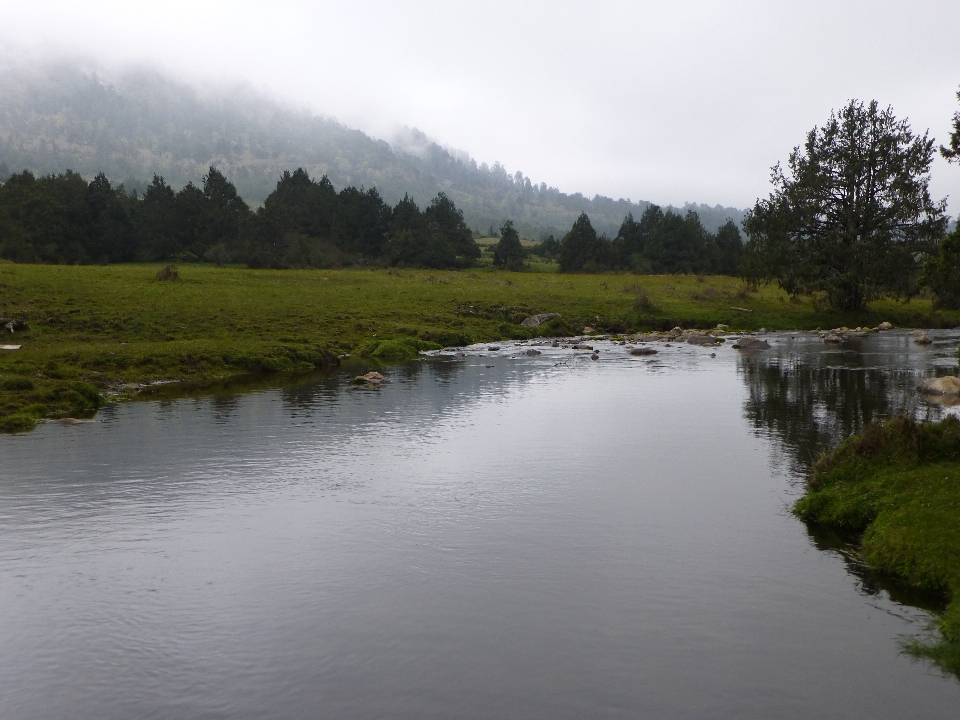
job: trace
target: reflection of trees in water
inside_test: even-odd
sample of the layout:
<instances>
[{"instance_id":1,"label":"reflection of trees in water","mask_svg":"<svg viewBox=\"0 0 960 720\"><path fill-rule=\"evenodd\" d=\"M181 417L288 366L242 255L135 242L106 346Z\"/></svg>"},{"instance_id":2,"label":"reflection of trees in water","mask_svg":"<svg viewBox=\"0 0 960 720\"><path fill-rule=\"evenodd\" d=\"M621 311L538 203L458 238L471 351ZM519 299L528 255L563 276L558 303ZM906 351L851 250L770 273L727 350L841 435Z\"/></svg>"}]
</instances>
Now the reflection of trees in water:
<instances>
[{"instance_id":1,"label":"reflection of trees in water","mask_svg":"<svg viewBox=\"0 0 960 720\"><path fill-rule=\"evenodd\" d=\"M324 373L313 373L300 379L294 384L286 385L280 388L282 400L285 407L291 410L293 415L297 416L297 411L312 411L320 401L335 399L343 389L350 387L345 380L346 376L344 372L337 370Z\"/></svg>"},{"instance_id":2,"label":"reflection of trees in water","mask_svg":"<svg viewBox=\"0 0 960 720\"><path fill-rule=\"evenodd\" d=\"M755 429L768 433L775 443L775 451L784 455L793 474L804 475L821 452L835 447L848 436L859 431L871 421L903 413L921 419L938 419L941 409L922 403L915 388L917 377L915 370L906 368L863 366L860 356L845 357L838 362L837 354L820 354L781 356L741 356L738 369L749 392L744 408L745 416Z\"/></svg>"}]
</instances>

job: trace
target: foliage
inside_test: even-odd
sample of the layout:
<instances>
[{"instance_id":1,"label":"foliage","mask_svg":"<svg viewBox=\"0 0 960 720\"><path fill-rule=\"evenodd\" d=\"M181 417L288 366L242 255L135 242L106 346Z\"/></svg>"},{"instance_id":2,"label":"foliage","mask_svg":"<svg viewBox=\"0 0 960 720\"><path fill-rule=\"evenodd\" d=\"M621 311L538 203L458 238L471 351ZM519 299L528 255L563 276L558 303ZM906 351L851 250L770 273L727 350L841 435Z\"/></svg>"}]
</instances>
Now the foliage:
<instances>
[{"instance_id":1,"label":"foliage","mask_svg":"<svg viewBox=\"0 0 960 720\"><path fill-rule=\"evenodd\" d=\"M940 150L941 155L950 162L956 162L960 161L960 110L953 115L953 127L950 136L949 147L941 145ZM957 92L957 99L960 100L960 92Z\"/></svg>"},{"instance_id":2,"label":"foliage","mask_svg":"<svg viewBox=\"0 0 960 720\"><path fill-rule=\"evenodd\" d=\"M919 283L923 287L929 288L935 296L935 306L952 309L960 309L960 229L956 229L941 240L938 252L926 262Z\"/></svg>"},{"instance_id":3,"label":"foliage","mask_svg":"<svg viewBox=\"0 0 960 720\"><path fill-rule=\"evenodd\" d=\"M960 508L960 421L951 415L939 423L917 423L904 417L869 424L860 435L849 438L837 450L819 460L805 495L796 505L796 513L806 521L863 531L862 555L870 565L899 576L918 587L945 591L952 600L941 620L942 643L933 647L914 646L914 651L941 662L948 669L960 675L960 541L960 526L955 519Z\"/></svg>"},{"instance_id":4,"label":"foliage","mask_svg":"<svg viewBox=\"0 0 960 720\"><path fill-rule=\"evenodd\" d=\"M560 248L560 242L551 234L539 243L530 248L529 253L537 256L546 261L553 260L559 256Z\"/></svg>"},{"instance_id":5,"label":"foliage","mask_svg":"<svg viewBox=\"0 0 960 720\"><path fill-rule=\"evenodd\" d=\"M822 127L810 130L803 151L798 147L789 155L787 175L778 164L773 168L772 181L775 189L767 200L759 200L743 224L749 237L743 265L744 278L753 282L776 280L789 294L825 292L833 308L852 311L883 294L903 298L914 293L922 259L932 253L946 226L945 201L932 202L928 188L934 145L928 134L914 136L907 121L898 121L890 108L880 110L875 100L866 105L854 99Z\"/></svg>"},{"instance_id":6,"label":"foliage","mask_svg":"<svg viewBox=\"0 0 960 720\"><path fill-rule=\"evenodd\" d=\"M560 272L623 270L639 273L666 273L735 274L743 249L743 245L737 225L730 219L715 235L704 228L697 213L689 211L683 216L650 204L637 221L630 213L626 216L617 235L612 241L596 236L586 214L582 214L564 240L566 251L560 246Z\"/></svg>"},{"instance_id":7,"label":"foliage","mask_svg":"<svg viewBox=\"0 0 960 720\"><path fill-rule=\"evenodd\" d=\"M303 169L284 173L262 207L253 213L227 178L213 166L204 177L202 190L189 183L177 193L157 175L141 197L120 187L115 190L102 173L88 184L74 172L37 178L27 171L14 175L0 187L0 257L20 262L77 263L204 259L215 263L244 262L255 268L325 267L370 262L439 268L465 267L481 255L461 212L444 193L439 193L423 213L408 196L392 210L375 189L346 188L338 194L326 176L315 182Z\"/></svg>"},{"instance_id":8,"label":"foliage","mask_svg":"<svg viewBox=\"0 0 960 720\"><path fill-rule=\"evenodd\" d=\"M609 251L603 240L598 236L585 212L580 214L570 230L561 241L559 260L560 272L594 272L605 267L608 262Z\"/></svg>"},{"instance_id":9,"label":"foliage","mask_svg":"<svg viewBox=\"0 0 960 720\"><path fill-rule=\"evenodd\" d=\"M501 227L499 232L500 238L494 249L493 263L495 267L511 270L517 270L522 269L528 252L522 246L519 234L514 227L512 221L508 220Z\"/></svg>"}]
</instances>

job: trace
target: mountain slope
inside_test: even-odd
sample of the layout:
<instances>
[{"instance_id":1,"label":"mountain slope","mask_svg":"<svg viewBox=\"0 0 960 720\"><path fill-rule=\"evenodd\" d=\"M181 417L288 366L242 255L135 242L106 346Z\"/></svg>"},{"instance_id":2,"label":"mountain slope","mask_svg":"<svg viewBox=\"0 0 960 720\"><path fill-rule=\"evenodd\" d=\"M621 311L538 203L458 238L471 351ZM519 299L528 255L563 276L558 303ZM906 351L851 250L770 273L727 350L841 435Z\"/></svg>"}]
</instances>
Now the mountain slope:
<instances>
[{"instance_id":1,"label":"mountain slope","mask_svg":"<svg viewBox=\"0 0 960 720\"><path fill-rule=\"evenodd\" d=\"M394 146L329 119L290 109L248 90L206 95L191 87L146 71L130 72L108 82L75 66L61 65L28 70L9 68L0 73L0 178L26 168L42 175L72 169L89 179L100 172L131 189L142 190L156 173L175 187L199 181L212 164L234 182L243 199L259 205L274 188L282 170L303 167L314 178L326 174L338 189L349 185L375 187L393 205L407 193L423 207L441 190L463 210L468 226L483 231L511 218L525 237L565 234L581 211L587 212L598 232L614 235L628 211L638 217L649 203L565 194L544 184L536 185L519 173L509 174L501 164L478 164L466 154L441 147L416 130L408 130ZM714 230L730 218L740 223L743 210L690 204L681 209L697 211L706 228Z\"/></svg>"}]
</instances>

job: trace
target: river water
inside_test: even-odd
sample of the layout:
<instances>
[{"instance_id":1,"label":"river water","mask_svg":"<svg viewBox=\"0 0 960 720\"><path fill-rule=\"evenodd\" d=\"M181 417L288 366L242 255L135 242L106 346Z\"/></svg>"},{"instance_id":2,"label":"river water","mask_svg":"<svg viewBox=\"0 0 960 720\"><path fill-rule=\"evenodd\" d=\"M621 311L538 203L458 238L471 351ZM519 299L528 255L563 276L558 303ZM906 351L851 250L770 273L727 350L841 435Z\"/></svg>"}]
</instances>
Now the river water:
<instances>
[{"instance_id":1,"label":"river water","mask_svg":"<svg viewBox=\"0 0 960 720\"><path fill-rule=\"evenodd\" d=\"M960 683L903 654L902 639L928 632L927 601L873 579L838 541L812 533L789 513L812 457L871 419L903 411L932 420L952 410L923 401L914 390L918 378L955 368L959 336L942 332L924 349L903 332L878 335L836 346L790 333L767 335L774 349L749 356L729 347L663 346L653 358L635 358L611 342L598 342L600 361L572 349L546 347L534 358L509 345L496 352L474 347L462 358L436 356L384 371L393 382L376 390L352 387L346 370L286 388L244 394L109 406L92 423L48 423L30 434L0 437L0 717L5 718L754 718L952 717L960 706Z\"/></svg>"}]
</instances>

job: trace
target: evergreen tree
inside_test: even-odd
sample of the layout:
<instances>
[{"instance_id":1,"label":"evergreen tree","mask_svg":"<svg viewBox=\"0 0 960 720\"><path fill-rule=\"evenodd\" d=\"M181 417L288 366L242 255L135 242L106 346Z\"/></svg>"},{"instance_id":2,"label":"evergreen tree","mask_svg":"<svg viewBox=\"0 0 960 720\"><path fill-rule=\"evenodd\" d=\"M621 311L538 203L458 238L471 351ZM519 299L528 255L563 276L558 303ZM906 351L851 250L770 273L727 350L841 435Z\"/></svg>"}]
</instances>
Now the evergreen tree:
<instances>
[{"instance_id":1,"label":"evergreen tree","mask_svg":"<svg viewBox=\"0 0 960 720\"><path fill-rule=\"evenodd\" d=\"M743 223L749 238L743 265L746 279L755 282L775 280L789 293L825 292L833 308L851 311L882 295L909 296L915 289L921 261L935 250L946 226L945 202L932 202L928 188L934 145L928 134L915 136L906 121L898 121L890 108L880 110L875 100L866 105L854 99L838 113L832 113L825 127L810 130L803 151L796 147L789 157L787 174L777 165L773 170L774 191L767 200L759 201Z\"/></svg>"},{"instance_id":2,"label":"evergreen tree","mask_svg":"<svg viewBox=\"0 0 960 720\"><path fill-rule=\"evenodd\" d=\"M500 239L494 249L494 258L493 262L496 267L512 270L522 269L527 253L521 243L519 235L514 226L512 221L508 220L500 227Z\"/></svg>"},{"instance_id":3,"label":"evergreen tree","mask_svg":"<svg viewBox=\"0 0 960 720\"><path fill-rule=\"evenodd\" d=\"M588 271L596 269L603 254L602 240L598 237L586 213L582 212L561 242L559 258L559 272L577 272Z\"/></svg>"}]
</instances>

